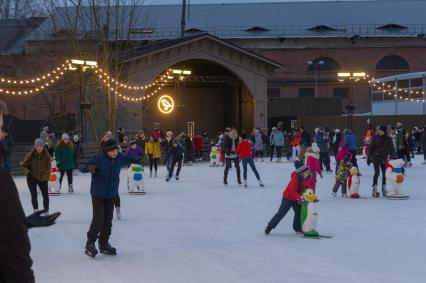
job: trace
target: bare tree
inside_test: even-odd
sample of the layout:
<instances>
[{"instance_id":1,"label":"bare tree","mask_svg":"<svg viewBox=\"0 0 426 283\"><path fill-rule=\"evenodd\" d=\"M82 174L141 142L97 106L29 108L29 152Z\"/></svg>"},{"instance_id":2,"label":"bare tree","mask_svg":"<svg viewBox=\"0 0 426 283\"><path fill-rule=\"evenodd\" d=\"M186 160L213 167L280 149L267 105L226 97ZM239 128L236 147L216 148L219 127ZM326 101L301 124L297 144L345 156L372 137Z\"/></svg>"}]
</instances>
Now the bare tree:
<instances>
[{"instance_id":1,"label":"bare tree","mask_svg":"<svg viewBox=\"0 0 426 283\"><path fill-rule=\"evenodd\" d=\"M64 56L81 58L87 60L96 60L101 68L106 72L118 78L123 75L124 66L116 59L118 55L135 46L137 40L133 40L131 30L136 27L140 28L147 23L136 22L141 18L142 7L145 0L41 0L43 9L49 18L41 27L38 42L49 46L48 50L57 50L55 56L62 59ZM84 109L95 140L99 138L99 130L116 130L116 119L119 102L117 96L112 93L111 89L102 82L88 78L86 85L87 97L91 99L93 106L91 110ZM143 18L147 20L148 16Z\"/></svg>"}]
</instances>

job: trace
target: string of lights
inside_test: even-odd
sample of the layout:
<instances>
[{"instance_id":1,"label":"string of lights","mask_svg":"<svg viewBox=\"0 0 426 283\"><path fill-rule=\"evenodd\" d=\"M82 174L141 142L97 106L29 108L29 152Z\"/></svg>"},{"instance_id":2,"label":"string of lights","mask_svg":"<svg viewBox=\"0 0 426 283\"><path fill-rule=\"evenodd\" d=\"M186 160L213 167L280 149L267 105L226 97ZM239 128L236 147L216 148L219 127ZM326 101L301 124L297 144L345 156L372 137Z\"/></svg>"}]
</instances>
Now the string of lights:
<instances>
[{"instance_id":1,"label":"string of lights","mask_svg":"<svg viewBox=\"0 0 426 283\"><path fill-rule=\"evenodd\" d=\"M66 66L69 62L69 60L66 60L65 63L49 72L43 75L33 78L21 80L11 79L0 77L0 83L5 84L16 86L26 85L31 84L33 84L47 80L51 80L52 77L56 77L58 73L60 73Z\"/></svg>"}]
</instances>

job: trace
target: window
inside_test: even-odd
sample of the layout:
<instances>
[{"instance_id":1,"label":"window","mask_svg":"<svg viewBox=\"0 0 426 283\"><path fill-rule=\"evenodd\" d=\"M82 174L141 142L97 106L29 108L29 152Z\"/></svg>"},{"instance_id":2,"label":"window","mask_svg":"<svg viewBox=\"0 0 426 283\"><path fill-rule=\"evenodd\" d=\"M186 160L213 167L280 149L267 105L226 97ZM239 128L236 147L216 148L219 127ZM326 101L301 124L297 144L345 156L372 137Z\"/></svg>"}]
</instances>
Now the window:
<instances>
[{"instance_id":1,"label":"window","mask_svg":"<svg viewBox=\"0 0 426 283\"><path fill-rule=\"evenodd\" d=\"M318 32L322 32L337 31L337 29L324 25L320 25L313 27L308 29L308 30Z\"/></svg>"},{"instance_id":2,"label":"window","mask_svg":"<svg viewBox=\"0 0 426 283\"><path fill-rule=\"evenodd\" d=\"M409 70L410 66L409 65L405 59L399 56L395 55L391 55L383 58L379 61L376 67L377 70Z\"/></svg>"},{"instance_id":3,"label":"window","mask_svg":"<svg viewBox=\"0 0 426 283\"><path fill-rule=\"evenodd\" d=\"M308 65L308 72L323 71L335 72L339 71L340 67L338 63L334 60L328 57L320 57L310 62L312 62L313 63Z\"/></svg>"},{"instance_id":4,"label":"window","mask_svg":"<svg viewBox=\"0 0 426 283\"><path fill-rule=\"evenodd\" d=\"M280 88L271 88L267 90L267 96L272 98L276 97L280 97Z\"/></svg>"},{"instance_id":5,"label":"window","mask_svg":"<svg viewBox=\"0 0 426 283\"><path fill-rule=\"evenodd\" d=\"M389 30L393 31L398 30L404 30L408 28L404 26L398 24L390 23L391 24L384 25L377 28L377 29L384 30Z\"/></svg>"},{"instance_id":6,"label":"window","mask_svg":"<svg viewBox=\"0 0 426 283\"><path fill-rule=\"evenodd\" d=\"M270 31L269 29L258 26L254 26L254 27L247 29L244 31L253 32L263 32Z\"/></svg>"},{"instance_id":7,"label":"window","mask_svg":"<svg viewBox=\"0 0 426 283\"><path fill-rule=\"evenodd\" d=\"M347 98L350 90L348 89L350 88L334 88L333 92L333 96L337 98Z\"/></svg>"},{"instance_id":8,"label":"window","mask_svg":"<svg viewBox=\"0 0 426 283\"><path fill-rule=\"evenodd\" d=\"M193 33L204 32L203 30L193 27L194 28L190 28L186 30L184 31L188 33Z\"/></svg>"},{"instance_id":9,"label":"window","mask_svg":"<svg viewBox=\"0 0 426 283\"><path fill-rule=\"evenodd\" d=\"M314 88L299 88L298 92L299 90L298 96L301 97L314 97Z\"/></svg>"},{"instance_id":10,"label":"window","mask_svg":"<svg viewBox=\"0 0 426 283\"><path fill-rule=\"evenodd\" d=\"M149 34L154 33L155 29L156 28L134 28L129 30L129 34Z\"/></svg>"}]
</instances>

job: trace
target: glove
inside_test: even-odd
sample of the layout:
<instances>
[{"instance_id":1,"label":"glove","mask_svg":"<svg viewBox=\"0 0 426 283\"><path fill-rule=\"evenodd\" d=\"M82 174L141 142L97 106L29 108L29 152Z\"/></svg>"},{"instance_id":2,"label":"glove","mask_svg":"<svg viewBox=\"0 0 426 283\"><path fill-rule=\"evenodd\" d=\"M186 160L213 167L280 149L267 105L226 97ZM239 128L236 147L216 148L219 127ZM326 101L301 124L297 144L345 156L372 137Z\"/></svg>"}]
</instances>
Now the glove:
<instances>
[{"instance_id":1,"label":"glove","mask_svg":"<svg viewBox=\"0 0 426 283\"><path fill-rule=\"evenodd\" d=\"M34 213L26 217L27 226L28 228L41 227L47 227L52 225L55 224L55 220L62 214L58 212L51 214L42 216L40 215L44 213L48 210L42 210Z\"/></svg>"},{"instance_id":2,"label":"glove","mask_svg":"<svg viewBox=\"0 0 426 283\"><path fill-rule=\"evenodd\" d=\"M96 165L90 165L86 167L87 171L88 171L93 174L96 172Z\"/></svg>"},{"instance_id":3,"label":"glove","mask_svg":"<svg viewBox=\"0 0 426 283\"><path fill-rule=\"evenodd\" d=\"M303 205L305 201L303 197L301 195L299 199L298 198L298 203L301 205Z\"/></svg>"}]
</instances>

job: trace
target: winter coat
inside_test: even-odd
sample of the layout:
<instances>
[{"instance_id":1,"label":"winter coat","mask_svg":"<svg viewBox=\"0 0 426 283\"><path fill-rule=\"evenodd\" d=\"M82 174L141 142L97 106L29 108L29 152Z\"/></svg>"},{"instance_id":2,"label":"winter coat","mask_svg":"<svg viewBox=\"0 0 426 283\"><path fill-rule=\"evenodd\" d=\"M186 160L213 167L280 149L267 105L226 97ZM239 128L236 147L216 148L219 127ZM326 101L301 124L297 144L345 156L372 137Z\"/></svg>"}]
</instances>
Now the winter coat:
<instances>
[{"instance_id":1,"label":"winter coat","mask_svg":"<svg viewBox=\"0 0 426 283\"><path fill-rule=\"evenodd\" d=\"M327 153L329 152L329 148L327 135L323 134L325 133L318 132L315 137L315 142L318 146L319 148L321 153Z\"/></svg>"},{"instance_id":2,"label":"winter coat","mask_svg":"<svg viewBox=\"0 0 426 283\"><path fill-rule=\"evenodd\" d=\"M168 156L167 154L166 160L177 161L182 160L183 158L184 149L183 149L182 145L178 144L177 143L177 147L173 146L172 147L169 151Z\"/></svg>"},{"instance_id":3,"label":"winter coat","mask_svg":"<svg viewBox=\"0 0 426 283\"><path fill-rule=\"evenodd\" d=\"M337 132L334 137L333 140L333 150L335 154L337 154L339 147L340 144L342 139L342 134L339 132Z\"/></svg>"},{"instance_id":4,"label":"winter coat","mask_svg":"<svg viewBox=\"0 0 426 283\"><path fill-rule=\"evenodd\" d=\"M396 150L406 149L405 148L406 137L405 139L406 131L403 129L397 129L395 133L396 137L395 144L394 143L395 149Z\"/></svg>"},{"instance_id":5,"label":"winter coat","mask_svg":"<svg viewBox=\"0 0 426 283\"><path fill-rule=\"evenodd\" d=\"M422 145L422 149L425 150L426 150L426 130L424 131L423 132L423 133L420 139L420 141Z\"/></svg>"},{"instance_id":6,"label":"winter coat","mask_svg":"<svg viewBox=\"0 0 426 283\"><path fill-rule=\"evenodd\" d=\"M83 150L82 145L80 141L76 142L73 141L74 155L74 160L75 168L77 168L79 163L80 163L80 160L83 155Z\"/></svg>"},{"instance_id":7,"label":"winter coat","mask_svg":"<svg viewBox=\"0 0 426 283\"><path fill-rule=\"evenodd\" d=\"M278 147L283 147L284 145L284 139L283 132L281 131L277 131L274 142L274 145Z\"/></svg>"},{"instance_id":8,"label":"winter coat","mask_svg":"<svg viewBox=\"0 0 426 283\"><path fill-rule=\"evenodd\" d=\"M344 141L342 147L346 147L351 151L357 150L357 145L355 137L355 135L350 131L344 134Z\"/></svg>"},{"instance_id":9,"label":"winter coat","mask_svg":"<svg viewBox=\"0 0 426 283\"><path fill-rule=\"evenodd\" d=\"M140 162L143 155L143 150L138 146L134 149L133 150L130 146L126 151L126 155L129 156L130 156L135 159L139 160L138 164Z\"/></svg>"},{"instance_id":10,"label":"winter coat","mask_svg":"<svg viewBox=\"0 0 426 283\"><path fill-rule=\"evenodd\" d=\"M304 189L309 188L310 188L310 178L302 180L303 181L299 180L299 176L295 171L291 173L291 178L287 186L283 192L283 197L291 201L298 201L303 193Z\"/></svg>"},{"instance_id":11,"label":"winter coat","mask_svg":"<svg viewBox=\"0 0 426 283\"><path fill-rule=\"evenodd\" d=\"M256 151L263 151L264 149L264 145L263 136L261 132L257 130L256 129L255 136L255 140L254 147Z\"/></svg>"},{"instance_id":12,"label":"winter coat","mask_svg":"<svg viewBox=\"0 0 426 283\"><path fill-rule=\"evenodd\" d=\"M201 136L197 135L195 136L194 136L192 140L193 140L194 145L196 153L197 152L201 152L203 144L203 140Z\"/></svg>"},{"instance_id":13,"label":"winter coat","mask_svg":"<svg viewBox=\"0 0 426 283\"><path fill-rule=\"evenodd\" d=\"M42 153L37 153L34 148L31 152L26 155L24 159L20 164L21 164L24 175L31 175L31 178L41 182L48 181L51 171L51 158L46 149L43 149Z\"/></svg>"},{"instance_id":14,"label":"winter coat","mask_svg":"<svg viewBox=\"0 0 426 283\"><path fill-rule=\"evenodd\" d=\"M147 141L145 140L146 139L139 136L137 136L136 140L135 138L136 143L138 146L142 151L142 155L144 155L144 153L145 145Z\"/></svg>"},{"instance_id":15,"label":"winter coat","mask_svg":"<svg viewBox=\"0 0 426 283\"><path fill-rule=\"evenodd\" d=\"M251 144L246 140L242 140L244 141L240 142L236 148L236 153L239 155L240 159L245 158L251 158L252 156L252 151Z\"/></svg>"},{"instance_id":16,"label":"winter coat","mask_svg":"<svg viewBox=\"0 0 426 283\"><path fill-rule=\"evenodd\" d=\"M338 167L335 178L337 179L335 180L341 182L339 183L344 183L346 184L348 177L350 173L349 170L350 170L350 166L343 160L341 160L338 166Z\"/></svg>"},{"instance_id":17,"label":"winter coat","mask_svg":"<svg viewBox=\"0 0 426 283\"><path fill-rule=\"evenodd\" d=\"M337 153L335 157L337 162L338 162L344 159L346 155L347 156L352 157L352 153L350 151L348 147L342 147L342 146L344 142L342 139L339 146L340 148Z\"/></svg>"},{"instance_id":18,"label":"winter coat","mask_svg":"<svg viewBox=\"0 0 426 283\"><path fill-rule=\"evenodd\" d=\"M156 140L152 142L148 141L145 144L145 154L149 156L149 158L157 159L161 157L161 155L160 144L158 140Z\"/></svg>"},{"instance_id":19,"label":"winter coat","mask_svg":"<svg viewBox=\"0 0 426 283\"><path fill-rule=\"evenodd\" d=\"M67 144L63 143L65 142L60 142L56 147L55 155L55 159L56 159L58 169L61 170L74 169L74 152L71 141Z\"/></svg>"},{"instance_id":20,"label":"winter coat","mask_svg":"<svg viewBox=\"0 0 426 283\"><path fill-rule=\"evenodd\" d=\"M88 161L83 169L83 172L88 172L88 166L95 166L95 171L92 175L90 192L92 196L109 199L117 197L120 178L120 172L122 167L130 163L135 163L138 161L120 152L115 159L109 157L105 151L101 152L96 154L95 157Z\"/></svg>"},{"instance_id":21,"label":"winter coat","mask_svg":"<svg viewBox=\"0 0 426 283\"><path fill-rule=\"evenodd\" d=\"M395 154L395 150L394 146L390 137L385 134L381 136L379 135L374 136L372 141L369 146L367 160L374 163L378 163L380 164L385 162L388 158L388 156L394 156Z\"/></svg>"},{"instance_id":22,"label":"winter coat","mask_svg":"<svg viewBox=\"0 0 426 283\"><path fill-rule=\"evenodd\" d=\"M227 157L236 155L236 153L235 151L239 143L239 140L238 136L234 139L233 140L229 135L229 134L224 136L223 141L222 148L226 156ZM234 151L232 151L232 146L234 143L235 147Z\"/></svg>"},{"instance_id":23,"label":"winter coat","mask_svg":"<svg viewBox=\"0 0 426 283\"><path fill-rule=\"evenodd\" d=\"M314 190L315 193L317 179L317 175L318 173L321 177L322 175L321 166L320 164L319 157L314 155L315 154L307 153L306 164L308 167L311 173L310 184L310 188Z\"/></svg>"},{"instance_id":24,"label":"winter coat","mask_svg":"<svg viewBox=\"0 0 426 283\"><path fill-rule=\"evenodd\" d=\"M296 133L292 139L291 140L291 145L294 146L299 146L301 144L301 140L300 135Z\"/></svg>"},{"instance_id":25,"label":"winter coat","mask_svg":"<svg viewBox=\"0 0 426 283\"><path fill-rule=\"evenodd\" d=\"M301 140L301 144L302 144L306 147L312 146L311 145L311 136L304 130L301 134L300 136Z\"/></svg>"},{"instance_id":26,"label":"winter coat","mask_svg":"<svg viewBox=\"0 0 426 283\"><path fill-rule=\"evenodd\" d=\"M1 182L0 191L0 282L32 283L36 282L31 268L32 264L30 253L31 249L24 212L22 208L17 189L11 175L4 169L0 167L0 178Z\"/></svg>"}]
</instances>

